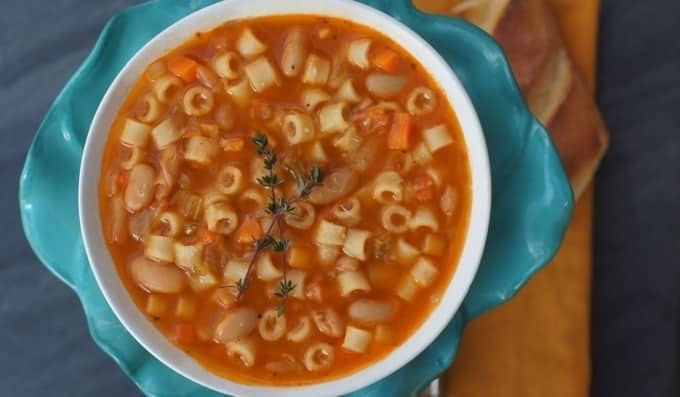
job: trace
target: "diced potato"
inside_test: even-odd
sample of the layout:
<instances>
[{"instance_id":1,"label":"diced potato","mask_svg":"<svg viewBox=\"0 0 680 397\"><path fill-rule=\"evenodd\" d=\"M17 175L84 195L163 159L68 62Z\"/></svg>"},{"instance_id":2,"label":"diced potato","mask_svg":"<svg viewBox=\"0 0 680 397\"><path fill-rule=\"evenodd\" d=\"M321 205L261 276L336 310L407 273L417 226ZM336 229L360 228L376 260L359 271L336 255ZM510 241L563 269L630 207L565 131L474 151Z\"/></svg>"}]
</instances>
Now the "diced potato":
<instances>
[{"instance_id":1,"label":"diced potato","mask_svg":"<svg viewBox=\"0 0 680 397\"><path fill-rule=\"evenodd\" d=\"M341 252L339 247L335 246L325 245L317 245L317 263L322 267L327 268L332 267L335 263Z\"/></svg>"},{"instance_id":2,"label":"diced potato","mask_svg":"<svg viewBox=\"0 0 680 397\"><path fill-rule=\"evenodd\" d=\"M195 316L197 309L197 302L192 298L186 295L181 295L177 300L175 311L175 317L185 320L189 320Z\"/></svg>"},{"instance_id":3,"label":"diced potato","mask_svg":"<svg viewBox=\"0 0 680 397\"><path fill-rule=\"evenodd\" d=\"M381 324L375 327L375 342L382 344L388 344L392 343L394 338L393 331L392 327L385 324Z\"/></svg>"},{"instance_id":4,"label":"diced potato","mask_svg":"<svg viewBox=\"0 0 680 397\"><path fill-rule=\"evenodd\" d=\"M410 301L414 298L420 287L408 274L402 277L397 286L396 291L397 296L398 296L406 301Z\"/></svg>"},{"instance_id":5,"label":"diced potato","mask_svg":"<svg viewBox=\"0 0 680 397\"><path fill-rule=\"evenodd\" d=\"M436 256L440 256L444 254L446 250L448 241L443 235L431 233L426 235L425 239L424 239L422 251L426 254Z\"/></svg>"},{"instance_id":6,"label":"diced potato","mask_svg":"<svg viewBox=\"0 0 680 397\"><path fill-rule=\"evenodd\" d=\"M398 283L401 271L394 266L389 264L376 262L369 264L367 268L368 272L368 277L371 285L379 289L386 290L391 290Z\"/></svg>"},{"instance_id":7,"label":"diced potato","mask_svg":"<svg viewBox=\"0 0 680 397\"><path fill-rule=\"evenodd\" d=\"M413 267L410 272L410 274L414 281L418 284L425 287L431 285L434 281L438 273L438 270L430 259L426 258L420 258Z\"/></svg>"},{"instance_id":8,"label":"diced potato","mask_svg":"<svg viewBox=\"0 0 680 397\"><path fill-rule=\"evenodd\" d=\"M358 328L351 326L347 326L345 336L342 347L350 351L357 353L364 353L368 350L372 337L371 332Z\"/></svg>"},{"instance_id":9,"label":"diced potato","mask_svg":"<svg viewBox=\"0 0 680 397\"><path fill-rule=\"evenodd\" d=\"M347 271L342 273L337 276L337 280L339 285L341 296L345 297L351 294L356 291L362 291L367 292L371 290L371 285L361 271Z\"/></svg>"},{"instance_id":10,"label":"diced potato","mask_svg":"<svg viewBox=\"0 0 680 397\"><path fill-rule=\"evenodd\" d=\"M420 254L419 250L414 246L402 238L397 241L397 261L401 266L405 267L409 267L415 263Z\"/></svg>"},{"instance_id":11,"label":"diced potato","mask_svg":"<svg viewBox=\"0 0 680 397\"><path fill-rule=\"evenodd\" d=\"M248 261L238 258L233 258L227 262L224 268L223 275L224 280L231 283L234 283L240 280L243 281L247 272L248 268Z\"/></svg>"},{"instance_id":12,"label":"diced potato","mask_svg":"<svg viewBox=\"0 0 680 397\"><path fill-rule=\"evenodd\" d=\"M295 268L306 269L310 268L312 264L312 252L307 248L293 245L288 251L287 258L288 263L291 267Z\"/></svg>"},{"instance_id":13,"label":"diced potato","mask_svg":"<svg viewBox=\"0 0 680 397\"><path fill-rule=\"evenodd\" d=\"M364 230L351 228L346 231L346 237L343 248L343 252L347 255L363 261L367 259L366 250L366 243L368 239L371 235L371 232Z\"/></svg>"},{"instance_id":14,"label":"diced potato","mask_svg":"<svg viewBox=\"0 0 680 397\"><path fill-rule=\"evenodd\" d=\"M320 245L343 246L346 236L346 227L327 221L322 219L319 224L316 234L316 243Z\"/></svg>"},{"instance_id":15,"label":"diced potato","mask_svg":"<svg viewBox=\"0 0 680 397\"><path fill-rule=\"evenodd\" d=\"M160 295L152 294L148 296L145 309L148 314L155 317L159 317L163 316L166 312L169 305L168 298Z\"/></svg>"},{"instance_id":16,"label":"diced potato","mask_svg":"<svg viewBox=\"0 0 680 397\"><path fill-rule=\"evenodd\" d=\"M440 124L433 127L426 129L422 132L426 146L427 146L431 153L434 153L443 148L452 144L453 140L444 124Z\"/></svg>"}]
</instances>

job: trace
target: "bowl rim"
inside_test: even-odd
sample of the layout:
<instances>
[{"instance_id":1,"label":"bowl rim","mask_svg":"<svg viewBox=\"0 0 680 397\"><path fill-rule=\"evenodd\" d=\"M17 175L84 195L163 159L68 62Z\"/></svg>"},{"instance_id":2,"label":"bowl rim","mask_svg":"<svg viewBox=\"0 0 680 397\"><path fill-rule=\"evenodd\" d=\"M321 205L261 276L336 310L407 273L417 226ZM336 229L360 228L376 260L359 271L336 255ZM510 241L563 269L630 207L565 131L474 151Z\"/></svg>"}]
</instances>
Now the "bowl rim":
<instances>
[{"instance_id":1,"label":"bowl rim","mask_svg":"<svg viewBox=\"0 0 680 397\"><path fill-rule=\"evenodd\" d=\"M349 0L280 0L273 2L266 0L225 0L211 5L188 15L168 27L143 46L122 68L105 93L92 120L83 152L78 185L78 207L81 232L87 257L99 288L118 319L136 340L149 352L168 367L195 382L218 392L252 396L273 396L284 390L299 396L343 395L369 385L386 377L405 365L423 351L443 330L461 305L478 269L487 237L491 204L491 181L488 153L480 122L469 96L454 72L439 54L420 36L408 27L385 13L369 6ZM388 36L425 66L446 96L459 121L467 150L472 184L472 199L469 222L463 250L457 267L439 304L407 341L379 360L347 375L326 381L300 386L287 386L255 385L221 377L210 372L166 339L145 317L131 299L120 279L104 240L99 211L98 186L104 149L112 122L131 87L137 81L148 64L189 39L194 32L209 30L226 21L270 15L291 15L296 14L325 15L367 26Z\"/></svg>"}]
</instances>

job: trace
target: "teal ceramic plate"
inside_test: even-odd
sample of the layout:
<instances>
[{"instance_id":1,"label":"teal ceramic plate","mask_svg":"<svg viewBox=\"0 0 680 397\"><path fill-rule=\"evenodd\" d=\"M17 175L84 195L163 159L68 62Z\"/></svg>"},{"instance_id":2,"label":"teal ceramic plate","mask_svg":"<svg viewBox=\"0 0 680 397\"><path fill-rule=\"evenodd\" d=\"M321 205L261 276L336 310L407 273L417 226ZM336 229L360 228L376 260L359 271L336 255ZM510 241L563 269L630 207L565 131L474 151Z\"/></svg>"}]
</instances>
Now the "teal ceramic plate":
<instances>
[{"instance_id":1,"label":"teal ceramic plate","mask_svg":"<svg viewBox=\"0 0 680 397\"><path fill-rule=\"evenodd\" d=\"M403 396L415 394L450 365L455 355L465 325L470 319L510 299L531 276L549 261L558 249L573 210L573 195L558 156L546 131L527 109L511 73L505 56L494 41L482 31L460 20L424 14L414 9L408 0L364 0L363 2L382 10L408 25L433 45L457 73L474 104L484 129L490 157L494 195L487 246L476 278L463 305L450 324L432 345L406 366L383 380L356 392L351 396ZM126 10L114 17L105 28L93 51L60 94L46 116L29 151L21 179L19 196L24 229L29 241L40 260L58 277L75 290L83 305L91 334L100 347L110 355L144 393L154 396L206 396L218 395L186 379L164 366L141 347L117 320L98 288L87 261L80 235L77 205L78 172L84 142L96 108L109 85L128 59L153 36L177 20L216 0L156 0Z\"/></svg>"}]
</instances>

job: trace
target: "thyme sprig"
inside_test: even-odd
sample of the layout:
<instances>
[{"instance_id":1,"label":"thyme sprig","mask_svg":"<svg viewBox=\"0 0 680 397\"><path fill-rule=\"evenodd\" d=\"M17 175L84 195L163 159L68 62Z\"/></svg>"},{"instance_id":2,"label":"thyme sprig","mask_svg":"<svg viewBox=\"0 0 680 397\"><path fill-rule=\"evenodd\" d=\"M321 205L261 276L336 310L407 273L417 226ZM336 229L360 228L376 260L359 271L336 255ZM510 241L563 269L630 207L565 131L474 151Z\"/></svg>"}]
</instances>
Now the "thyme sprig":
<instances>
[{"instance_id":1,"label":"thyme sprig","mask_svg":"<svg viewBox=\"0 0 680 397\"><path fill-rule=\"evenodd\" d=\"M313 166L308 173L301 173L297 172L294 174L298 190L298 195L290 199L277 194L277 189L284 181L275 171L275 167L278 161L277 153L270 147L267 136L258 131L251 140L256 147L257 153L263 160L263 166L266 174L256 179L258 183L270 191L270 199L265 209L266 213L272 217L261 239L254 240L255 249L252 255L244 278L237 281L235 286L238 290L237 301L241 298L249 286L252 270L259 254L266 249L271 249L281 255L282 269L282 279L279 285L278 291L273 294L279 298L279 305L276 311L280 317L285 311L285 305L290 293L296 288L296 284L288 279L286 252L292 242L285 237L285 230L280 218L287 214L294 214L296 208L294 204L298 201L307 198L315 187L321 185L323 174L319 166ZM276 226L276 237L272 235Z\"/></svg>"}]
</instances>

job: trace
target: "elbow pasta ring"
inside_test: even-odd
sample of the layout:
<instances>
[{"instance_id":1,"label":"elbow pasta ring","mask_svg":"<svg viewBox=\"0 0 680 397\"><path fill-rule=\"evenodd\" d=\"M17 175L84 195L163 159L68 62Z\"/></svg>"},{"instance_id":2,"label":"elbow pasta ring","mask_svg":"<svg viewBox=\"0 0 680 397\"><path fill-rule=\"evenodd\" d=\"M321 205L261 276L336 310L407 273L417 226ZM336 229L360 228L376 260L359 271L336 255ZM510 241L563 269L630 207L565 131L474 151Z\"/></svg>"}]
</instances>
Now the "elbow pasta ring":
<instances>
[{"instance_id":1,"label":"elbow pasta ring","mask_svg":"<svg viewBox=\"0 0 680 397\"><path fill-rule=\"evenodd\" d=\"M384 207L382 211L382 226L389 232L399 234L406 232L409 228L412 215L411 211L400 205L393 204Z\"/></svg>"},{"instance_id":2,"label":"elbow pasta ring","mask_svg":"<svg viewBox=\"0 0 680 397\"><path fill-rule=\"evenodd\" d=\"M235 231L238 225L238 216L231 206L225 202L220 202L208 206L205 210L205 218L208 230L227 235Z\"/></svg>"},{"instance_id":3,"label":"elbow pasta ring","mask_svg":"<svg viewBox=\"0 0 680 397\"><path fill-rule=\"evenodd\" d=\"M286 332L286 318L285 314L279 315L278 310L274 308L266 310L261 316L258 323L258 331L263 340L268 341L276 341L283 337Z\"/></svg>"},{"instance_id":4,"label":"elbow pasta ring","mask_svg":"<svg viewBox=\"0 0 680 397\"><path fill-rule=\"evenodd\" d=\"M237 192L242 189L243 183L243 175L241 170L237 167L233 165L225 165L220 171L217 177L217 187L219 191L227 195L233 194Z\"/></svg>"},{"instance_id":5,"label":"elbow pasta ring","mask_svg":"<svg viewBox=\"0 0 680 397\"><path fill-rule=\"evenodd\" d=\"M144 105L145 109L144 113L136 117L140 120L145 123L151 123L155 122L160 118L161 114L161 106L157 98L150 94L148 94L143 97L142 101Z\"/></svg>"},{"instance_id":6,"label":"elbow pasta ring","mask_svg":"<svg viewBox=\"0 0 680 397\"><path fill-rule=\"evenodd\" d=\"M238 78L242 72L241 58L234 52L227 52L220 55L213 61L213 68L216 73L221 77L229 80Z\"/></svg>"},{"instance_id":7,"label":"elbow pasta ring","mask_svg":"<svg viewBox=\"0 0 680 397\"><path fill-rule=\"evenodd\" d=\"M306 114L295 112L287 113L283 118L283 123L282 130L291 145L298 144L312 140L315 134L314 121L308 114Z\"/></svg>"},{"instance_id":8,"label":"elbow pasta ring","mask_svg":"<svg viewBox=\"0 0 680 397\"><path fill-rule=\"evenodd\" d=\"M212 92L208 88L201 86L195 86L188 89L184 94L182 103L185 113L190 116L201 116L205 115L213 109L214 105L214 97Z\"/></svg>"},{"instance_id":9,"label":"elbow pasta ring","mask_svg":"<svg viewBox=\"0 0 680 397\"><path fill-rule=\"evenodd\" d=\"M312 344L305 352L303 360L306 369L311 372L322 371L328 369L333 363L335 359L335 354L333 346L322 342Z\"/></svg>"},{"instance_id":10,"label":"elbow pasta ring","mask_svg":"<svg viewBox=\"0 0 680 397\"><path fill-rule=\"evenodd\" d=\"M158 100L162 103L166 104L170 102L173 98L179 91L183 85L182 80L173 75L167 74L158 79L152 83L152 88L155 95Z\"/></svg>"},{"instance_id":11,"label":"elbow pasta ring","mask_svg":"<svg viewBox=\"0 0 680 397\"><path fill-rule=\"evenodd\" d=\"M284 217L285 222L290 226L296 229L303 230L309 229L314 223L316 215L315 207L305 201L301 201L295 204L295 209L293 213L287 214Z\"/></svg>"},{"instance_id":12,"label":"elbow pasta ring","mask_svg":"<svg viewBox=\"0 0 680 397\"><path fill-rule=\"evenodd\" d=\"M356 197L352 197L336 205L332 209L332 213L335 218L339 221L349 226L353 226L361 221L361 203Z\"/></svg>"},{"instance_id":13,"label":"elbow pasta ring","mask_svg":"<svg viewBox=\"0 0 680 397\"><path fill-rule=\"evenodd\" d=\"M165 235L173 237L177 236L181 233L183 224L183 220L181 215L175 212L171 211L164 211L159 217L159 221L164 225L165 229Z\"/></svg>"},{"instance_id":14,"label":"elbow pasta ring","mask_svg":"<svg viewBox=\"0 0 680 397\"><path fill-rule=\"evenodd\" d=\"M427 87L422 86L414 89L408 96L406 106L408 112L414 116L421 116L432 112L437 106L438 102L435 93Z\"/></svg>"}]
</instances>

